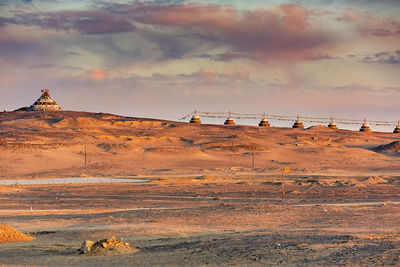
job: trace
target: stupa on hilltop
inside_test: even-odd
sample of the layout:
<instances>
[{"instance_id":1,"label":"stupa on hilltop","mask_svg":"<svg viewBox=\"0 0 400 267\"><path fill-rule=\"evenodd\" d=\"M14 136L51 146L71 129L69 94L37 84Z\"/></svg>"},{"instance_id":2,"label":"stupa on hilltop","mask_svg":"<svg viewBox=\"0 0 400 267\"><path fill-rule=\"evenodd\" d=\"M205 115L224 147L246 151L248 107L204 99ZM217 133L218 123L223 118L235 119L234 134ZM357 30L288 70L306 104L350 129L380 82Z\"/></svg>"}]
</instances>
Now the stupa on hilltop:
<instances>
[{"instance_id":1,"label":"stupa on hilltop","mask_svg":"<svg viewBox=\"0 0 400 267\"><path fill-rule=\"evenodd\" d=\"M60 106L50 97L49 93L49 89L42 89L41 91L42 93L39 99L31 105L28 109L28 111L58 111L62 110Z\"/></svg>"}]
</instances>

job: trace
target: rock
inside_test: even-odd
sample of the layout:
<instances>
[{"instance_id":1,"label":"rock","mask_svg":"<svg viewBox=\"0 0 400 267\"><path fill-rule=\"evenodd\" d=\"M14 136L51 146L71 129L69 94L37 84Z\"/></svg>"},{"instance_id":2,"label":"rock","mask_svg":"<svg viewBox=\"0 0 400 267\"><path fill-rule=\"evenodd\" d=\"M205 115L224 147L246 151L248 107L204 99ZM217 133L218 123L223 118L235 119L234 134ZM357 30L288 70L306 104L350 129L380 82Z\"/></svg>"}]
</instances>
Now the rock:
<instances>
[{"instance_id":1,"label":"rock","mask_svg":"<svg viewBox=\"0 0 400 267\"><path fill-rule=\"evenodd\" d=\"M125 243L121 240L119 240L115 237L112 237L108 239L102 239L95 241L97 242L90 241L88 240L83 242L80 249L79 250L82 254L99 255L106 255L110 253L122 253L127 251L128 250L132 251L136 251L136 249L132 248L129 243Z\"/></svg>"},{"instance_id":2,"label":"rock","mask_svg":"<svg viewBox=\"0 0 400 267\"><path fill-rule=\"evenodd\" d=\"M84 241L83 240L80 251L84 254L89 253L91 249L95 243L95 242L88 240Z\"/></svg>"}]
</instances>

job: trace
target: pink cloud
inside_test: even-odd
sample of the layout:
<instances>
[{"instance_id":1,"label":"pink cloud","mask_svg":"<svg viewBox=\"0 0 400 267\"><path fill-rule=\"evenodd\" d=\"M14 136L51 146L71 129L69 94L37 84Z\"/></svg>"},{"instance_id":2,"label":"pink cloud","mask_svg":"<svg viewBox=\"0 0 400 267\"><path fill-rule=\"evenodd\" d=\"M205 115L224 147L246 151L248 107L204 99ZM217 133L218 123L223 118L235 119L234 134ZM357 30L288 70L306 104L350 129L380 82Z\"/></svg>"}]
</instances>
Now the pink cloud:
<instances>
[{"instance_id":1,"label":"pink cloud","mask_svg":"<svg viewBox=\"0 0 400 267\"><path fill-rule=\"evenodd\" d=\"M156 60L173 59L188 57L202 57L217 61L227 61L248 59L262 63L279 61L285 63L294 61L330 59L334 57L335 52L345 49L346 43L341 41L342 32L337 32L332 24L340 22L345 23L347 27L345 31L354 32L354 40L360 35L383 36L400 36L400 22L395 19L381 19L364 12L353 9L349 9L337 18L332 20L332 14L324 10L308 8L300 4L284 4L266 9L242 10L229 5L180 4L172 5L148 5L137 2L133 4L121 4L103 3L101 8L86 10L66 10L54 12L31 12L20 11L10 18L0 18L0 29L12 24L16 25L33 26L60 31L76 31L82 34L104 34L126 32L136 32L142 37L154 43L162 53L158 53Z\"/></svg>"},{"instance_id":2,"label":"pink cloud","mask_svg":"<svg viewBox=\"0 0 400 267\"><path fill-rule=\"evenodd\" d=\"M276 59L285 60L307 59L317 52L333 45L333 38L322 30L316 30L310 26L314 17L317 16L313 11L297 4L285 4L273 9L258 9L250 11L241 11L228 6L198 5L170 6L166 7L144 6L136 9L135 20L142 23L156 25L163 27L173 27L185 30L204 38L231 47L234 52L245 53L248 58L262 62Z\"/></svg>"},{"instance_id":3,"label":"pink cloud","mask_svg":"<svg viewBox=\"0 0 400 267\"><path fill-rule=\"evenodd\" d=\"M316 53L321 54L334 44L334 37L329 34L321 27L315 27L315 18L321 15L316 12L299 4L283 4L271 9L239 10L232 6L193 4L163 6L159 5L145 5L136 3L131 5L110 4L102 8L90 10L68 10L53 12L18 12L12 19L0 20L0 25L10 24L36 26L46 29L54 29L58 31L77 31L83 34L103 34L136 31L135 23L147 24L158 27L167 27L177 32L183 31L215 46L225 47L227 51L218 55L214 56L215 60L226 61L242 58L247 58L261 62L273 60L300 60L310 58ZM181 46L173 45L166 49L167 56L178 57L185 53L184 41ZM166 38L152 33L153 42L167 42ZM148 29L141 29L141 33L152 31ZM160 49L167 45L160 43Z\"/></svg>"},{"instance_id":4,"label":"pink cloud","mask_svg":"<svg viewBox=\"0 0 400 267\"><path fill-rule=\"evenodd\" d=\"M347 9L344 13L337 18L338 21L354 24L361 35L367 36L388 37L392 36L396 37L400 37L400 21L396 19L392 18L387 18L385 19L373 16L369 13L362 11L354 9Z\"/></svg>"}]
</instances>

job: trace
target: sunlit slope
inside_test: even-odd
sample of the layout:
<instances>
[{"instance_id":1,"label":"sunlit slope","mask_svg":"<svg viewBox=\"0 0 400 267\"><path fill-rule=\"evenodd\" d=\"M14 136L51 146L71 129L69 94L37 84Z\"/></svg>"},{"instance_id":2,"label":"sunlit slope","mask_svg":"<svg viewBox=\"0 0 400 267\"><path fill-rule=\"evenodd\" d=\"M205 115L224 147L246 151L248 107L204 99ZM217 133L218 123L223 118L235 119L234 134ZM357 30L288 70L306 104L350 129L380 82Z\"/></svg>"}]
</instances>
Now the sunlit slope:
<instances>
[{"instance_id":1,"label":"sunlit slope","mask_svg":"<svg viewBox=\"0 0 400 267\"><path fill-rule=\"evenodd\" d=\"M386 133L364 133L340 130L334 130L321 126L303 130L299 129L249 126L195 125L190 123L126 117L100 113L62 111L60 112L12 112L0 113L0 178L27 177L49 177L78 175L83 176L116 176L162 174L204 174L211 173L224 175L233 174L270 174L279 173L282 167L289 166L294 174L347 174L400 173L400 154L395 144L386 149L380 147L400 140L400 134ZM86 166L85 163L85 146L86 148ZM252 157L254 153L254 169Z\"/></svg>"}]
</instances>

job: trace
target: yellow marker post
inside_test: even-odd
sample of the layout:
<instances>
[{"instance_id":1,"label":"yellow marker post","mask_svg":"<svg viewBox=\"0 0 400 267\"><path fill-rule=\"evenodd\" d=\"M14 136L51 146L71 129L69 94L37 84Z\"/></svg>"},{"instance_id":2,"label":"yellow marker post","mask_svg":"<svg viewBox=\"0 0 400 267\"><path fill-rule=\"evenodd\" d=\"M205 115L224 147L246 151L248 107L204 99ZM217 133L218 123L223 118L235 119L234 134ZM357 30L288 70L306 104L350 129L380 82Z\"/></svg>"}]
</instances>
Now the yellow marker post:
<instances>
[{"instance_id":1,"label":"yellow marker post","mask_svg":"<svg viewBox=\"0 0 400 267\"><path fill-rule=\"evenodd\" d=\"M284 173L289 172L290 172L290 167L285 167L281 169L282 171L282 201L284 201L285 190L284 185Z\"/></svg>"}]
</instances>

